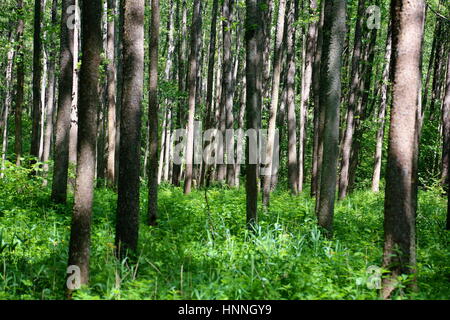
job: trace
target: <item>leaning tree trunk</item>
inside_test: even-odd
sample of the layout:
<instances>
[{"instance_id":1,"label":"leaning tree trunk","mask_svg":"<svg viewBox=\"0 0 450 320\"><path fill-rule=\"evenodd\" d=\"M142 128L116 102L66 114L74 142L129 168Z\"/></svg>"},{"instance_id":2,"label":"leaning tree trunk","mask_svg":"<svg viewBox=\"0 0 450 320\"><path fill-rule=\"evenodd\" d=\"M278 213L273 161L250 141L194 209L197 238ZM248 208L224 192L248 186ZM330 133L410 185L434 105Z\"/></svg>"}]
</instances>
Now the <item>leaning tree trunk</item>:
<instances>
[{"instance_id":1,"label":"leaning tree trunk","mask_svg":"<svg viewBox=\"0 0 450 320\"><path fill-rule=\"evenodd\" d=\"M97 122L97 108L99 104L98 90L99 80L99 68L101 60L102 44L101 28L102 4L101 0L92 0L90 1L82 1L82 47L83 59L80 71L80 94L78 144L76 187L69 247L69 266L77 266L80 270L80 285L87 284L89 280L90 231L91 227L95 169ZM71 87L66 87L65 90L71 91ZM64 71L68 73L73 71L69 69ZM67 60L65 66L70 65ZM67 81L62 84L67 85Z\"/></svg>"},{"instance_id":2,"label":"leaning tree trunk","mask_svg":"<svg viewBox=\"0 0 450 320\"><path fill-rule=\"evenodd\" d=\"M74 30L76 26L68 29L67 22L70 16L68 8L74 5L75 0L63 0L62 7L60 45L60 69L58 89L59 90L58 99L58 106L55 130L56 130L53 177L52 192L51 198L55 203L65 203L67 198L67 184L68 176L69 154L71 115L74 61L73 55L74 45Z\"/></svg>"},{"instance_id":3,"label":"leaning tree trunk","mask_svg":"<svg viewBox=\"0 0 450 320\"><path fill-rule=\"evenodd\" d=\"M332 232L336 185L339 136L339 111L341 96L341 77L342 56L344 40L346 29L346 0L325 0L322 54L320 90L323 93L320 98L321 109L325 112L325 126L323 134L323 157L321 170L320 191L317 208L318 223L330 233Z\"/></svg>"},{"instance_id":4,"label":"leaning tree trunk","mask_svg":"<svg viewBox=\"0 0 450 320\"><path fill-rule=\"evenodd\" d=\"M120 151L118 185L118 200L117 211L116 240L117 253L119 257L124 257L129 249L133 254L137 249L139 220L140 196L139 192L140 182L141 113L144 73L144 11L145 5L144 0L123 0L124 25L122 30L123 52L123 87L120 120Z\"/></svg>"},{"instance_id":5,"label":"leaning tree trunk","mask_svg":"<svg viewBox=\"0 0 450 320\"><path fill-rule=\"evenodd\" d=\"M273 172L279 169L273 165L275 143L279 143L279 141L275 141L276 131L276 123L278 107L280 82L282 63L282 50L284 30L285 22L286 0L280 0L279 7L277 26L276 39L274 51L273 70L273 77L270 111L266 155L265 159L267 164L264 169L266 174L264 178L263 187L263 203L265 207L268 207L270 202L270 196Z\"/></svg>"},{"instance_id":6,"label":"leaning tree trunk","mask_svg":"<svg viewBox=\"0 0 450 320\"><path fill-rule=\"evenodd\" d=\"M149 72L150 76L149 85L149 139L149 157L148 188L148 221L149 225L156 225L158 210L157 204L158 200L158 115L158 51L160 19L160 15L159 0L152 0L151 3L152 12L151 19L150 42L150 59Z\"/></svg>"},{"instance_id":7,"label":"leaning tree trunk","mask_svg":"<svg viewBox=\"0 0 450 320\"><path fill-rule=\"evenodd\" d=\"M417 167L415 163L417 146L417 111L420 103L422 40L424 32L425 4L424 0L393 0L391 7L392 27L393 31L392 48L392 73L393 91L391 113L391 123L389 135L389 145L386 181L384 225L385 239L384 244L383 267L391 272L383 281L382 298L390 298L394 290L397 277L403 274L410 274L415 272L416 258L416 204L417 190L414 186Z\"/></svg>"},{"instance_id":8,"label":"leaning tree trunk","mask_svg":"<svg viewBox=\"0 0 450 320\"><path fill-rule=\"evenodd\" d=\"M261 69L263 54L263 47L259 44L263 39L264 20L260 7L267 1L251 0L246 0L245 40L246 44L246 123L247 130L253 130L253 144L257 139L257 131L259 127L259 121L262 103L262 74ZM247 225L251 230L258 221L257 203L258 193L258 188L257 184L258 178L258 166L257 161L251 162L251 147L252 137L248 136L246 146L246 209Z\"/></svg>"},{"instance_id":9,"label":"leaning tree trunk","mask_svg":"<svg viewBox=\"0 0 450 320\"><path fill-rule=\"evenodd\" d=\"M191 190L193 175L193 163L194 141L194 121L196 98L196 83L198 63L198 56L202 22L201 11L201 4L200 0L195 0L194 2L192 23L191 30L191 48L189 60L188 85L189 94L188 99L188 111L189 109L188 117L187 134L186 157L185 181L184 188L184 194L190 194Z\"/></svg>"}]
</instances>

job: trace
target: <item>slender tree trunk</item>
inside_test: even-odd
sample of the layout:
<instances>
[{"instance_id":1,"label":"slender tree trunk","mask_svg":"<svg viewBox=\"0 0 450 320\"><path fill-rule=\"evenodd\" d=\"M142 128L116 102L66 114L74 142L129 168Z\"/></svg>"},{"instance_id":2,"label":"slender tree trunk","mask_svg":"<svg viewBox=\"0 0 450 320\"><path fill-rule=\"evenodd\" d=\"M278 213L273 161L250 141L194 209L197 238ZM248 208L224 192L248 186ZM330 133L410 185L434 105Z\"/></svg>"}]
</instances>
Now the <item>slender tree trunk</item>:
<instances>
[{"instance_id":1,"label":"slender tree trunk","mask_svg":"<svg viewBox=\"0 0 450 320\"><path fill-rule=\"evenodd\" d=\"M99 103L98 93L99 77L99 68L101 60L102 44L101 30L102 2L97 0L82 1L82 47L83 59L80 71L80 97L78 143L77 168L76 186L69 249L69 266L77 266L80 270L80 281L81 285L88 283L89 279L90 233L91 226L94 184L97 124L96 120L97 110ZM66 60L65 67L71 63ZM72 68L64 71L70 73ZM71 87L65 87L68 92Z\"/></svg>"},{"instance_id":2,"label":"slender tree trunk","mask_svg":"<svg viewBox=\"0 0 450 320\"><path fill-rule=\"evenodd\" d=\"M233 62L231 54L232 38L231 36L232 16L234 1L232 0L224 0L223 5L223 10L222 14L223 18L223 33L222 31L223 39L223 57L222 98L221 105L223 122L227 130L232 130L234 126L233 105L234 84L233 83ZM234 187L235 185L235 172L234 164L235 160L234 155L234 137L229 134L227 135L223 135L225 139L226 158L227 162L226 167L226 181L229 186Z\"/></svg>"},{"instance_id":3,"label":"slender tree trunk","mask_svg":"<svg viewBox=\"0 0 450 320\"><path fill-rule=\"evenodd\" d=\"M265 169L266 171L266 176L264 177L263 194L263 202L264 206L268 207L270 203L270 195L273 170L279 170L273 167L273 163L275 143L280 143L275 141L276 122L279 98L279 92L282 61L282 48L285 22L286 0L280 0L279 7L277 26L276 39L274 53L272 92L269 121L268 136L266 155L266 159L267 165Z\"/></svg>"},{"instance_id":4,"label":"slender tree trunk","mask_svg":"<svg viewBox=\"0 0 450 320\"><path fill-rule=\"evenodd\" d=\"M286 92L288 115L288 173L290 190L294 195L298 194L299 188L299 183L297 147L297 136L295 98L295 88L296 66L295 58L296 58L295 50L296 42L296 29L295 22L297 19L298 0L290 0L289 10L287 17L288 21L287 30L287 75ZM316 0L312 0L313 3Z\"/></svg>"},{"instance_id":5,"label":"slender tree trunk","mask_svg":"<svg viewBox=\"0 0 450 320\"><path fill-rule=\"evenodd\" d=\"M49 49L48 68L48 83L46 91L46 123L44 139L43 160L44 164L43 168L44 172L48 172L49 167L47 161L49 160L51 148L53 132L54 105L55 79L55 66L56 60L54 48L50 47ZM52 25L57 25L57 16L58 2L57 0L53 0L52 5L52 15L51 19ZM54 38L51 34L50 39L52 47L54 43Z\"/></svg>"},{"instance_id":6,"label":"slender tree trunk","mask_svg":"<svg viewBox=\"0 0 450 320\"><path fill-rule=\"evenodd\" d=\"M306 51L305 61L303 61L304 67L304 75L302 79L302 93L300 103L300 112L301 122L303 125L300 129L299 145L300 145L299 149L298 184L298 191L303 192L304 174L304 163L306 147L305 143L307 131L306 130L306 126L308 111L312 82L313 67L315 50L317 39L318 21L314 21L309 24L305 47ZM310 14L313 15L317 10L317 0L310 0Z\"/></svg>"},{"instance_id":7,"label":"slender tree trunk","mask_svg":"<svg viewBox=\"0 0 450 320\"><path fill-rule=\"evenodd\" d=\"M344 199L347 194L349 179L350 158L352 149L353 139L355 128L354 129L356 107L358 103L360 95L360 88L362 80L361 75L362 65L361 67L362 49L362 37L363 25L366 20L364 15L365 7L365 0L359 0L358 5L357 20L355 28L354 45L352 60L352 66L350 80L350 87L348 103L348 108L346 122L346 127L342 147L342 156L339 179L339 199Z\"/></svg>"},{"instance_id":8,"label":"slender tree trunk","mask_svg":"<svg viewBox=\"0 0 450 320\"><path fill-rule=\"evenodd\" d=\"M398 276L415 272L416 258L416 233L415 229L416 217L416 202L417 190L414 186L417 167L415 163L417 144L417 111L420 103L422 39L424 34L425 2L421 0L410 1L402 0L393 0L391 6L392 27L393 31L392 40L392 67L393 95L391 111L391 123L389 135L389 146L386 181L384 224L385 238L383 260L383 268L390 270L390 275L383 279L383 285L382 294L383 298L390 298L395 288L395 283Z\"/></svg>"},{"instance_id":9,"label":"slender tree trunk","mask_svg":"<svg viewBox=\"0 0 450 320\"><path fill-rule=\"evenodd\" d=\"M7 58L6 85L6 96L4 105L3 122L3 134L1 154L2 154L1 164L0 171L0 178L4 178L4 173L5 167L6 157L8 146L8 120L11 106L12 98L12 93L13 89L12 84L12 78L13 68L15 53L15 48L13 47L8 51Z\"/></svg>"},{"instance_id":10,"label":"slender tree trunk","mask_svg":"<svg viewBox=\"0 0 450 320\"><path fill-rule=\"evenodd\" d=\"M206 120L206 124L205 129L207 130L212 128L213 106L213 99L214 77L214 71L216 52L216 46L217 24L218 0L213 0L211 15L210 40L209 50L208 67L207 84L206 103L205 107L207 111ZM209 165L204 162L203 164L200 182L200 185L204 185L206 181L206 176L209 172L210 165ZM208 147L209 144L205 143L204 148Z\"/></svg>"},{"instance_id":11,"label":"slender tree trunk","mask_svg":"<svg viewBox=\"0 0 450 320\"><path fill-rule=\"evenodd\" d=\"M261 70L263 55L263 48L260 43L263 39L265 21L264 16L261 10L261 6L267 4L267 0L246 0L245 40L246 46L246 112L247 130L254 130L253 143L257 139L262 102L262 74ZM258 220L257 202L258 196L258 188L257 183L258 179L258 164L250 162L252 138L247 136L246 150L246 206L247 226L251 229L257 224Z\"/></svg>"},{"instance_id":12,"label":"slender tree trunk","mask_svg":"<svg viewBox=\"0 0 450 320\"><path fill-rule=\"evenodd\" d=\"M149 124L150 128L149 143L149 179L148 184L149 188L148 195L148 221L149 225L156 225L158 213L158 141L158 65L159 34L160 22L160 13L159 0L151 0L152 15L151 18L150 43L150 59L149 72L150 76L149 89ZM160 152L164 152L162 148Z\"/></svg>"},{"instance_id":13,"label":"slender tree trunk","mask_svg":"<svg viewBox=\"0 0 450 320\"><path fill-rule=\"evenodd\" d=\"M17 82L15 102L15 143L16 163L17 167L21 165L22 149L22 109L24 97L24 86L25 70L24 63L25 65L23 48L24 44L23 35L24 31L23 6L23 0L18 0L17 5L18 15L19 19L18 23L17 32L18 43L17 44L17 68L16 72L17 76Z\"/></svg>"},{"instance_id":14,"label":"slender tree trunk","mask_svg":"<svg viewBox=\"0 0 450 320\"><path fill-rule=\"evenodd\" d=\"M383 145L385 130L385 121L386 111L388 100L388 84L389 78L390 66L392 47L392 34L391 29L389 29L385 56L385 65L381 82L381 97L380 108L378 114L378 122L379 126L377 131L376 140L376 148L374 160L374 168L372 182L372 192L379 192L379 186L380 182L382 161L383 149Z\"/></svg>"},{"instance_id":15,"label":"slender tree trunk","mask_svg":"<svg viewBox=\"0 0 450 320\"><path fill-rule=\"evenodd\" d=\"M60 45L60 69L58 89L58 106L56 122L55 150L53 176L52 193L51 197L54 202L59 203L65 203L67 198L67 185L68 175L69 153L70 134L72 97L74 61L73 55L74 47L74 29L77 27L69 28L67 23L71 14L67 9L75 4L74 0L63 0L62 7Z\"/></svg>"},{"instance_id":16,"label":"slender tree trunk","mask_svg":"<svg viewBox=\"0 0 450 320\"><path fill-rule=\"evenodd\" d=\"M108 19L107 30L107 56L108 60L107 73L108 119L108 148L106 174L107 186L112 189L115 185L116 175L115 167L116 141L116 77L115 45L116 25L116 20L115 16L116 12L116 0L108 0L107 4L108 6L109 14L113 16Z\"/></svg>"},{"instance_id":17,"label":"slender tree trunk","mask_svg":"<svg viewBox=\"0 0 450 320\"><path fill-rule=\"evenodd\" d=\"M323 35L321 74L321 84L320 88L322 93L327 93L321 95L320 100L321 109L325 111L325 126L323 134L323 158L321 170L320 189L320 195L317 209L318 223L330 233L332 232L334 208L337 171L339 132L339 111L341 96L341 77L342 56L344 40L346 29L346 1L342 0L325 0L325 5Z\"/></svg>"},{"instance_id":18,"label":"slender tree trunk","mask_svg":"<svg viewBox=\"0 0 450 320\"><path fill-rule=\"evenodd\" d=\"M123 87L120 120L120 152L118 186L117 223L116 228L116 244L118 256L122 257L126 255L128 250L132 253L136 252L138 239L140 198L139 190L140 184L141 114L141 108L143 92L144 68L144 11L145 5L144 0L124 0L123 5L124 22L122 31L123 51Z\"/></svg>"},{"instance_id":19,"label":"slender tree trunk","mask_svg":"<svg viewBox=\"0 0 450 320\"><path fill-rule=\"evenodd\" d=\"M311 181L311 197L316 196L316 204L318 203L317 199L319 198L320 173L322 161L323 145L324 111L323 113L320 103L320 95L321 97L320 86L321 58L322 54L323 33L324 17L324 9L325 1L321 1L320 17L315 55L313 69L313 80L314 102L314 127L313 150L312 164Z\"/></svg>"},{"instance_id":20,"label":"slender tree trunk","mask_svg":"<svg viewBox=\"0 0 450 320\"><path fill-rule=\"evenodd\" d=\"M193 162L194 140L194 121L196 98L196 83L198 63L199 42L200 40L202 20L201 13L201 5L200 0L194 0L193 14L191 30L191 48L189 60L188 87L189 92L188 105L189 112L188 117L187 135L186 156L186 166L184 190L184 194L189 194L191 191L193 172Z\"/></svg>"},{"instance_id":21,"label":"slender tree trunk","mask_svg":"<svg viewBox=\"0 0 450 320\"><path fill-rule=\"evenodd\" d=\"M74 67L73 72L73 78L72 99L70 119L70 128L69 151L69 164L76 164L77 160L77 148L78 126L78 97L79 75L78 77L79 69L78 64L80 59L79 54L79 45L81 40L80 29L79 23L75 26L74 33L73 58L74 59L73 64ZM78 6L79 0L75 0L75 5Z\"/></svg>"},{"instance_id":22,"label":"slender tree trunk","mask_svg":"<svg viewBox=\"0 0 450 320\"><path fill-rule=\"evenodd\" d=\"M31 156L38 158L39 156L40 130L40 122L42 109L41 102L41 90L42 64L41 60L42 56L41 26L42 5L44 0L35 0L34 9L34 25L33 48L33 78L32 83L33 96L32 119L31 147L30 152Z\"/></svg>"},{"instance_id":23,"label":"slender tree trunk","mask_svg":"<svg viewBox=\"0 0 450 320\"><path fill-rule=\"evenodd\" d=\"M448 54L447 61L447 75L445 85L445 94L443 102L442 111L442 124L443 138L442 161L442 166L441 180L443 185L449 189L449 179L450 157L450 54Z\"/></svg>"}]
</instances>

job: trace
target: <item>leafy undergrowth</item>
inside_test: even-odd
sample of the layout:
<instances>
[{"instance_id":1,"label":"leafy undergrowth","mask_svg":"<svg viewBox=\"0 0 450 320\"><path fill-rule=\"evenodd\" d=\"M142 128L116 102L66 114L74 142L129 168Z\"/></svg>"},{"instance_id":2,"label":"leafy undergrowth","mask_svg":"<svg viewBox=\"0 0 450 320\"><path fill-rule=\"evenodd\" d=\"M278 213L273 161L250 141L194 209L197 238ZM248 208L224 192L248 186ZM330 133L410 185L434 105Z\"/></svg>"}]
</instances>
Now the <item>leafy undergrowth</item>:
<instances>
[{"instance_id":1,"label":"leafy undergrowth","mask_svg":"<svg viewBox=\"0 0 450 320\"><path fill-rule=\"evenodd\" d=\"M245 230L245 190L214 188L208 190L209 214L204 191L200 190L184 197L181 189L162 185L159 194L159 226L149 227L145 225L146 190L142 190L142 196L139 257L137 262L117 261L114 257L114 229L116 194L107 190L96 190L93 219L90 287L79 290L74 299L378 299L377 289L368 289L367 282L370 275L366 269L380 264L383 244L383 195L359 190L337 205L335 217L335 233L332 241L327 240L316 226L313 201L306 195L295 197L279 190L272 195L270 212L260 211L260 224L255 233ZM53 206L49 200L50 189L42 186L42 180L30 180L25 169L9 169L6 179L0 181L0 299L63 299L70 227L71 202L66 206ZM418 292L406 294L401 289L409 279L402 277L396 299L450 299L450 264L449 235L444 230L446 202L438 190L421 191L418 218Z\"/></svg>"}]
</instances>

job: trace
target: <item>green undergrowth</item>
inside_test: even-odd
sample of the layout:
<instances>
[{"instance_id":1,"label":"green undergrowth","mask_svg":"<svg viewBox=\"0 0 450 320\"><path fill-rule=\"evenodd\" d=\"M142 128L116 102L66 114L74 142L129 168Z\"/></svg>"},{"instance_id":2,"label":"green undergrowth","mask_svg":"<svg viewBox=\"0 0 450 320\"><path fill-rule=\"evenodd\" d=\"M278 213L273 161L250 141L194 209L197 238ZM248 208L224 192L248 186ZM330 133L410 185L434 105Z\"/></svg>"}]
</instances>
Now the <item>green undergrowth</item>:
<instances>
[{"instance_id":1,"label":"green undergrowth","mask_svg":"<svg viewBox=\"0 0 450 320\"><path fill-rule=\"evenodd\" d=\"M146 189L142 188L140 239L137 261L118 261L114 256L114 235L116 196L114 192L104 189L96 190L93 218L90 285L76 292L74 299L379 299L377 290L368 288L367 283L371 274L367 272L369 267L380 265L383 245L383 195L365 191L358 191L337 204L334 223L335 227L333 240L328 240L317 226L314 214L314 201L305 194L297 197L292 196L286 191L278 191L272 194L270 211L265 212L260 208L260 222L255 232L247 231L245 223L245 189L210 188L207 192L207 202L204 190L198 190L186 197L180 188L162 185L159 192L159 226L150 228L146 224ZM29 179L27 170L11 167L0 184L0 299L64 299L72 197L67 206L55 206L49 202L50 189L42 186L42 179ZM418 219L418 293L405 293L402 289L410 279L401 277L395 299L450 299L450 265L449 234L444 229L447 202L438 188L420 192Z\"/></svg>"}]
</instances>

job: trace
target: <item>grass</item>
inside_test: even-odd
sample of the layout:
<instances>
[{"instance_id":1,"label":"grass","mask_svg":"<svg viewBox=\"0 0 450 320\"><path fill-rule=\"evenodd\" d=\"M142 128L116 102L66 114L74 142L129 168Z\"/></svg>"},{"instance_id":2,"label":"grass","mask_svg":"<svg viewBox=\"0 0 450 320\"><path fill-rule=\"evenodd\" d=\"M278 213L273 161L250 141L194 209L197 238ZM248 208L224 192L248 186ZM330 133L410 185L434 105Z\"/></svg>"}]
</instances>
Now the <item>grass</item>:
<instances>
[{"instance_id":1,"label":"grass","mask_svg":"<svg viewBox=\"0 0 450 320\"><path fill-rule=\"evenodd\" d=\"M146 190L142 187L142 195L139 257L136 263L114 259L114 235L116 196L113 192L103 189L96 190L93 219L90 286L77 291L74 299L378 299L377 289L368 289L366 284L369 277L368 267L380 265L383 242L383 195L365 191L358 191L337 204L335 216L335 232L333 240L327 240L316 226L313 200L306 195L293 197L286 190L273 193L270 212L260 211L260 223L255 233L247 232L245 224L245 190L217 188L208 189L209 215L203 190L195 191L190 196L184 196L181 189L162 185L159 194L159 224L157 228L145 226ZM0 181L0 299L63 299L70 227L71 200L67 206L54 206L49 202L50 189L42 187L42 181L28 179L25 169L11 167L5 179ZM446 202L438 189L420 191L417 223L418 231L418 293L404 293L402 288L409 280L406 276L400 279L396 299L450 299L450 265L449 234L444 229Z\"/></svg>"}]
</instances>

